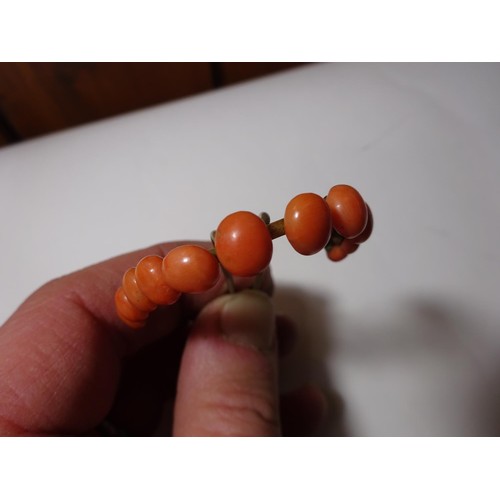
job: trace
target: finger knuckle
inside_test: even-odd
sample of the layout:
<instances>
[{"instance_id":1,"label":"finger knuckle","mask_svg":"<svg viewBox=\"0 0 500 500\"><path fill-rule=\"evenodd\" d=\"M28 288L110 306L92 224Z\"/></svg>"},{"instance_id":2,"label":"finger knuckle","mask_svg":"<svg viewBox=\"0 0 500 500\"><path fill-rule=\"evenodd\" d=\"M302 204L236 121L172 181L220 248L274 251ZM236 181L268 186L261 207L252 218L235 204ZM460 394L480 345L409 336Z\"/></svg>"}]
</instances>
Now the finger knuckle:
<instances>
[{"instance_id":1,"label":"finger knuckle","mask_svg":"<svg viewBox=\"0 0 500 500\"><path fill-rule=\"evenodd\" d=\"M237 391L236 393L232 392L219 397L208 403L211 408L211 412L213 416L212 428L218 435L249 436L275 436L280 434L280 425L277 405L274 398L266 394L253 393Z\"/></svg>"}]
</instances>

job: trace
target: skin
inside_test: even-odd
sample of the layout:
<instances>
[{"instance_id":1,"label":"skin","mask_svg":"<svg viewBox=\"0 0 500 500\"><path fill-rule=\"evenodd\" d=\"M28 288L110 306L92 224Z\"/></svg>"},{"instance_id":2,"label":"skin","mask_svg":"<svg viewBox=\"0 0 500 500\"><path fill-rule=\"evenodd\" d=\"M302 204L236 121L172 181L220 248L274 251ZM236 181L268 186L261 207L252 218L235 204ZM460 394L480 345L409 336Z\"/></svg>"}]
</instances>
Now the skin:
<instances>
[{"instance_id":1,"label":"skin","mask_svg":"<svg viewBox=\"0 0 500 500\"><path fill-rule=\"evenodd\" d=\"M237 337L229 339L220 330L220 316L228 297L223 279L208 293L184 296L176 304L156 310L150 316L144 329L134 332L116 317L113 297L125 271L147 255L156 254L162 256L180 243L165 243L117 257L47 283L28 298L0 329L0 435L102 435L103 420L129 435L150 435L158 432L158 423L162 421L161 433L169 435L214 436L245 435L255 436L280 435L308 435L316 428L325 412L325 398L317 388L307 386L280 398L278 388L278 366L280 358L293 348L294 326L286 317L273 317L269 346L263 349ZM270 295L273 286L269 273L264 280L264 288ZM237 289L247 288L252 280L237 281Z\"/></svg>"}]
</instances>

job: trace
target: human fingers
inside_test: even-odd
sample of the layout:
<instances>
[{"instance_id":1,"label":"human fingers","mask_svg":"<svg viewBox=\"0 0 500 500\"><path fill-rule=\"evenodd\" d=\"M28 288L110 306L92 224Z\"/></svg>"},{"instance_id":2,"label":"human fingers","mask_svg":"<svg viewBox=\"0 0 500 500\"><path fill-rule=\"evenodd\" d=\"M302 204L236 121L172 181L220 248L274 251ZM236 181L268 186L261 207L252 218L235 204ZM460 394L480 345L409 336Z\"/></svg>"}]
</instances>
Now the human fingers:
<instances>
[{"instance_id":1,"label":"human fingers","mask_svg":"<svg viewBox=\"0 0 500 500\"><path fill-rule=\"evenodd\" d=\"M158 432L162 434L171 435L173 401L174 397L181 356L185 344L187 333L187 328L183 328L145 347L133 357L124 364L120 383L112 409L106 419L112 427L127 435L150 435ZM292 350L296 340L296 326L286 315L276 315L276 330L279 358L284 357Z\"/></svg>"},{"instance_id":2,"label":"human fingers","mask_svg":"<svg viewBox=\"0 0 500 500\"><path fill-rule=\"evenodd\" d=\"M160 245L114 258L52 281L42 287L28 298L0 329L0 430L2 434L73 433L82 431L98 423L109 410L120 375L121 359L128 350L130 330L120 323L114 311L113 294L122 270L145 254L168 251L169 245ZM178 323L178 314L173 313L171 322Z\"/></svg>"},{"instance_id":3,"label":"human fingers","mask_svg":"<svg viewBox=\"0 0 500 500\"><path fill-rule=\"evenodd\" d=\"M247 290L239 293L226 295L211 302L200 313L189 335L184 351L180 369L174 415L174 435L183 436L276 436L281 434L279 414L277 362L277 346L275 328L275 314L269 297L261 292Z\"/></svg>"},{"instance_id":4,"label":"human fingers","mask_svg":"<svg viewBox=\"0 0 500 500\"><path fill-rule=\"evenodd\" d=\"M165 422L172 419L168 415L171 404L174 398L180 361L186 338L186 327L178 330L144 347L135 355L126 359L122 365L121 376L112 407L106 418L105 425L109 425L123 435L134 436L149 436L157 433L161 427L167 433L172 433Z\"/></svg>"},{"instance_id":5,"label":"human fingers","mask_svg":"<svg viewBox=\"0 0 500 500\"><path fill-rule=\"evenodd\" d=\"M280 358L283 358L292 352L297 342L297 333L296 326L292 319L288 316L283 314L276 314L276 329L278 348L278 353Z\"/></svg>"},{"instance_id":6,"label":"human fingers","mask_svg":"<svg viewBox=\"0 0 500 500\"><path fill-rule=\"evenodd\" d=\"M327 400L325 395L322 390L313 385L305 385L297 389L280 396L280 410L283 436L309 436L315 434L325 419L328 408ZM298 336L295 323L287 315L278 315L276 319L276 324L279 358L285 358L292 352L296 345Z\"/></svg>"},{"instance_id":7,"label":"human fingers","mask_svg":"<svg viewBox=\"0 0 500 500\"><path fill-rule=\"evenodd\" d=\"M136 352L141 346L177 329L184 321L184 306L192 315L203 302L203 298L164 309L140 332L132 331L119 320L114 309L114 293L124 271L148 254L164 255L179 242L158 245L120 256L52 281L30 296L0 329L0 434L77 433L97 424L109 410L115 394L121 370L123 356Z\"/></svg>"},{"instance_id":8,"label":"human fingers","mask_svg":"<svg viewBox=\"0 0 500 500\"><path fill-rule=\"evenodd\" d=\"M328 406L327 400L323 392L317 387L310 385L306 385L282 396L280 402L282 421L283 435L290 437L294 437L309 436L315 433L326 418Z\"/></svg>"}]
</instances>

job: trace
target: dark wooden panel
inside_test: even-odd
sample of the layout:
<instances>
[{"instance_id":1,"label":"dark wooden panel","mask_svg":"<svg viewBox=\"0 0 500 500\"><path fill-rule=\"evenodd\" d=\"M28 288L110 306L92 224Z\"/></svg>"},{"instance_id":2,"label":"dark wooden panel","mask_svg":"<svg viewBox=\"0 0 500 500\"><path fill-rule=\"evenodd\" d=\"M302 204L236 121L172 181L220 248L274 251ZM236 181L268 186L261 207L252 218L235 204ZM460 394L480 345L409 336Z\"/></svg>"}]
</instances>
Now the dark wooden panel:
<instances>
[{"instance_id":1,"label":"dark wooden panel","mask_svg":"<svg viewBox=\"0 0 500 500\"><path fill-rule=\"evenodd\" d=\"M222 62L217 64L221 86L241 82L250 79L259 77L292 68L300 65L304 63L257 62L245 63L241 62Z\"/></svg>"},{"instance_id":2,"label":"dark wooden panel","mask_svg":"<svg viewBox=\"0 0 500 500\"><path fill-rule=\"evenodd\" d=\"M13 130L8 121L5 117L0 110L0 147L11 143L16 142L20 139L14 129Z\"/></svg>"},{"instance_id":3,"label":"dark wooden panel","mask_svg":"<svg viewBox=\"0 0 500 500\"><path fill-rule=\"evenodd\" d=\"M303 63L256 63L222 62L218 63L0 63L0 146L32 137L151 105L169 101L218 87L228 85L294 67Z\"/></svg>"},{"instance_id":4,"label":"dark wooden panel","mask_svg":"<svg viewBox=\"0 0 500 500\"><path fill-rule=\"evenodd\" d=\"M11 128L21 139L34 136L155 104L180 98L212 88L212 73L209 63L0 63L0 110Z\"/></svg>"}]
</instances>

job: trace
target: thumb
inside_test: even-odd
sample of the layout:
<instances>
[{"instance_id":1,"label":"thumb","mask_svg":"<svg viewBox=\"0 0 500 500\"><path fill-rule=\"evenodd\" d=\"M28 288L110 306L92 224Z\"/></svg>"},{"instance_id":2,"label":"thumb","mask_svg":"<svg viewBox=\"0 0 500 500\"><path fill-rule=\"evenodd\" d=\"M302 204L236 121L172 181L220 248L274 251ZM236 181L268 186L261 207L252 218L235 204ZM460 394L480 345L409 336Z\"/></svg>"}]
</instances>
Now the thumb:
<instances>
[{"instance_id":1,"label":"thumb","mask_svg":"<svg viewBox=\"0 0 500 500\"><path fill-rule=\"evenodd\" d=\"M188 338L180 368L174 416L174 435L181 436L275 436L280 435L275 327L275 317L271 299L263 293L253 290L246 290L239 293L221 296L206 306L199 315Z\"/></svg>"}]
</instances>

